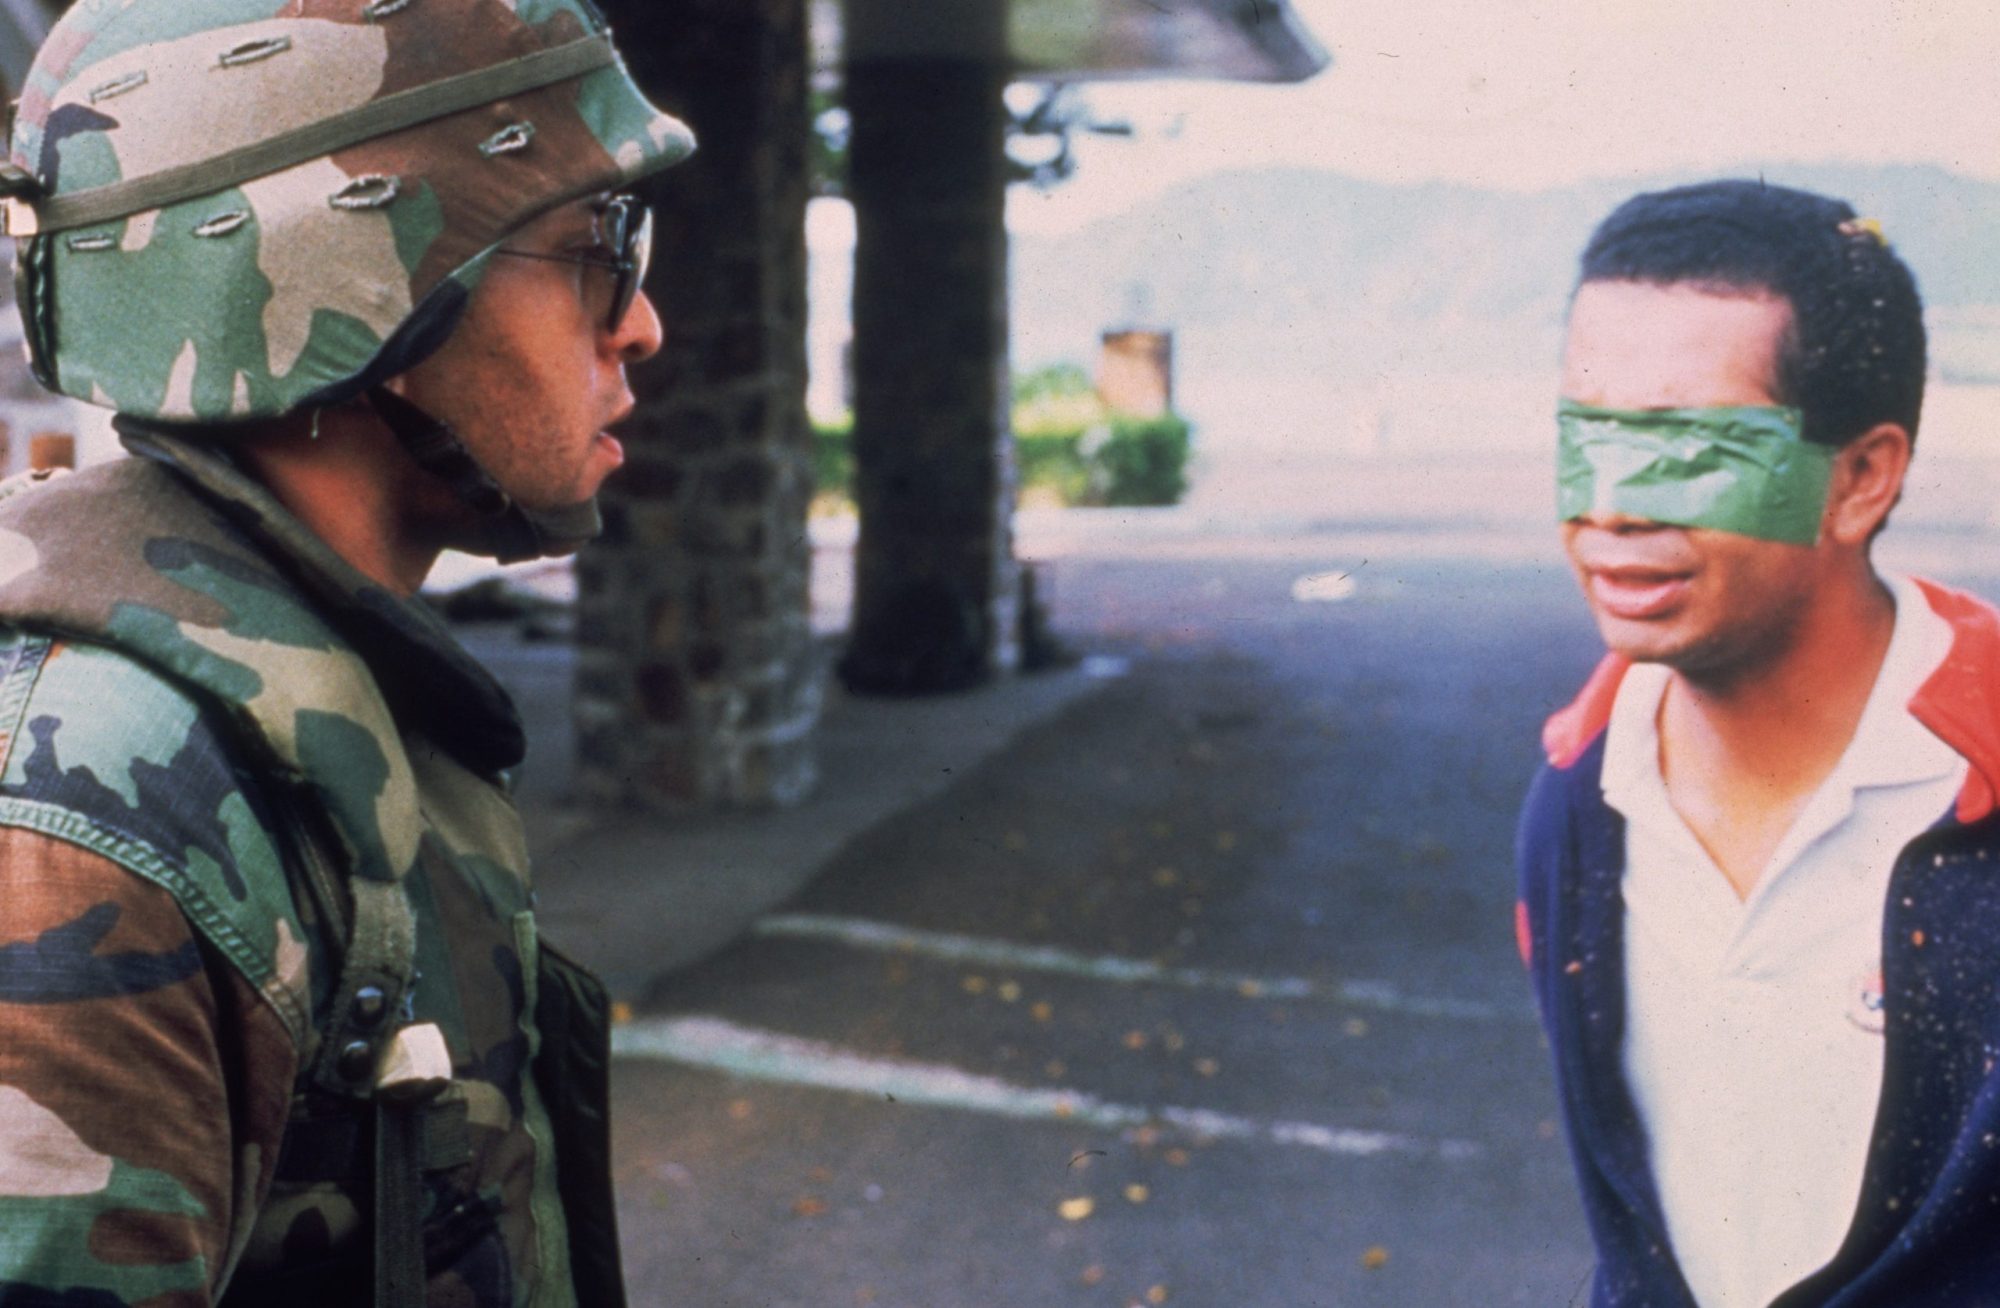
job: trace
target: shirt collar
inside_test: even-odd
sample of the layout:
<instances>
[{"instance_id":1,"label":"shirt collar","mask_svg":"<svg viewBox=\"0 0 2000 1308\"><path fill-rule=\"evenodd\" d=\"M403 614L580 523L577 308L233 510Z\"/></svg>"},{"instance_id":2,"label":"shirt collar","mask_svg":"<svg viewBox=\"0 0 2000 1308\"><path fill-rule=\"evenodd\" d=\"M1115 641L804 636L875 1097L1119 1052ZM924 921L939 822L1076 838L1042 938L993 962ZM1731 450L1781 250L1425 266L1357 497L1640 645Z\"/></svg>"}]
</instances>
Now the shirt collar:
<instances>
[{"instance_id":1,"label":"shirt collar","mask_svg":"<svg viewBox=\"0 0 2000 1308\"><path fill-rule=\"evenodd\" d=\"M1618 688L1607 725L1601 773L1601 784L1606 802L1629 820L1636 819L1642 806L1660 787L1657 714L1671 673L1665 665L1654 663L1636 663L1628 670Z\"/></svg>"},{"instance_id":2,"label":"shirt collar","mask_svg":"<svg viewBox=\"0 0 2000 1308\"><path fill-rule=\"evenodd\" d=\"M1947 657L1954 638L1949 622L1935 612L1911 578L1896 576L1886 580L1896 604L1896 619L1888 650L1854 735L1837 768L1852 787L1897 785L1936 779L1957 769L1963 763L1958 754L1910 713L1907 705Z\"/></svg>"},{"instance_id":3,"label":"shirt collar","mask_svg":"<svg viewBox=\"0 0 2000 1308\"><path fill-rule=\"evenodd\" d=\"M1962 765L1959 755L1908 712L1907 704L1948 655L1954 637L1949 623L1936 613L1910 578L1898 576L1886 579L1896 610L1890 643L1852 739L1829 781L1852 788L1909 784L1943 777ZM1619 687L1607 728L1600 783L1607 803L1630 820L1659 782L1658 711L1671 673L1663 664L1634 664Z\"/></svg>"}]
</instances>

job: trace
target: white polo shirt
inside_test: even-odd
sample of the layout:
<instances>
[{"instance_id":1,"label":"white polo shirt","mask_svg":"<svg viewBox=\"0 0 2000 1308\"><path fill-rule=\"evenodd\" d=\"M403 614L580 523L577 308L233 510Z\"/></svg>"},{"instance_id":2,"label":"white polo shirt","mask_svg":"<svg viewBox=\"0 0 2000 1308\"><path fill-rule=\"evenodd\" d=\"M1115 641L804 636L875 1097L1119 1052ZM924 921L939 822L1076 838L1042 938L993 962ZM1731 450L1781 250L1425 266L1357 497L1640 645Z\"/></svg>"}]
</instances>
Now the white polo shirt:
<instances>
[{"instance_id":1,"label":"white polo shirt","mask_svg":"<svg viewBox=\"0 0 2000 1308\"><path fill-rule=\"evenodd\" d=\"M1627 821L1624 877L1627 1023L1623 1065L1647 1137L1673 1250L1701 1308L1759 1308L1833 1257L1853 1219L1879 1095L1883 1060L1880 941L1884 903L1894 858L1907 842L1947 813L1965 779L1968 764L1907 712L1908 701L1948 654L1953 633L1910 580L1894 579L1896 618L1888 653L1848 749L1775 850L1743 902L1670 803L1659 765L1658 713L1670 673L1659 665L1634 665L1619 688L1607 729L1602 781L1606 801Z\"/></svg>"}]
</instances>

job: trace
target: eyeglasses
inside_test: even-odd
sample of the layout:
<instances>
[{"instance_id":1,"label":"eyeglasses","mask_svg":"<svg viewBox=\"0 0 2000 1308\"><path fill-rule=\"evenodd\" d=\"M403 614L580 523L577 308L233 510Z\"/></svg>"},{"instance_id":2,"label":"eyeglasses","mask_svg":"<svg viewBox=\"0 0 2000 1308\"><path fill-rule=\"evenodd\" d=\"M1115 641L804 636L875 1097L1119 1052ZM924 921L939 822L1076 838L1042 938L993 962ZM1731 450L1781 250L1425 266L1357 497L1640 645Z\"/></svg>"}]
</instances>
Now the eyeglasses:
<instances>
[{"instance_id":1,"label":"eyeglasses","mask_svg":"<svg viewBox=\"0 0 2000 1308\"><path fill-rule=\"evenodd\" d=\"M633 306L650 265L653 242L653 216L651 210L632 196L622 195L610 198L598 211L599 246L591 250L559 255L500 247L494 253L551 262L571 263L608 269L613 273L612 294L605 330L616 333Z\"/></svg>"}]
</instances>

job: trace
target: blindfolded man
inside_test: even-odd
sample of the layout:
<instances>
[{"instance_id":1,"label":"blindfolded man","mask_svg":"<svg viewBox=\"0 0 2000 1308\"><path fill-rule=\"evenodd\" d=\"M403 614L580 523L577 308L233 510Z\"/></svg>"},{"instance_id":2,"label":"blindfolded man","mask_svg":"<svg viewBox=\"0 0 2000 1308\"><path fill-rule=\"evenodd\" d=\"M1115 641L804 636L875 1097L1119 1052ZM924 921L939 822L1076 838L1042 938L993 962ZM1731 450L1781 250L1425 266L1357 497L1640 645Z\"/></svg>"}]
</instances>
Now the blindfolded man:
<instances>
[{"instance_id":1,"label":"blindfolded man","mask_svg":"<svg viewBox=\"0 0 2000 1308\"><path fill-rule=\"evenodd\" d=\"M1722 182L1635 197L1604 221L1585 250L1562 364L1558 488L1564 545L1609 653L1576 702L1553 718L1520 831L1520 934L1554 1055L1569 1136L1599 1257L1593 1304L1679 1306L1971 1304L2000 1293L2000 867L2000 617L1980 600L1919 580L1877 574L1870 548L1901 494L1923 398L1925 338L1916 286L1878 228L1840 201L1754 182Z\"/></svg>"}]
</instances>

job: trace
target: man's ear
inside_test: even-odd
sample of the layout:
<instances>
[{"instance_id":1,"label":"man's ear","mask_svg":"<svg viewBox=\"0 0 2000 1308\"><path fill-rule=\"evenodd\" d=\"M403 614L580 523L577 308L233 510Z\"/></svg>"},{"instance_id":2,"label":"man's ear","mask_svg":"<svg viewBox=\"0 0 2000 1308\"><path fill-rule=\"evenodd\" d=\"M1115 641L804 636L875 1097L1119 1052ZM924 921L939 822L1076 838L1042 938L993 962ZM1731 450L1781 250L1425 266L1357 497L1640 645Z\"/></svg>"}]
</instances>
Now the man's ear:
<instances>
[{"instance_id":1,"label":"man's ear","mask_svg":"<svg viewBox=\"0 0 2000 1308\"><path fill-rule=\"evenodd\" d=\"M1900 498L1912 451L1912 440L1907 430L1899 424L1882 422L1840 448L1835 456L1824 523L1825 535L1841 544L1863 546L1877 533Z\"/></svg>"}]
</instances>

